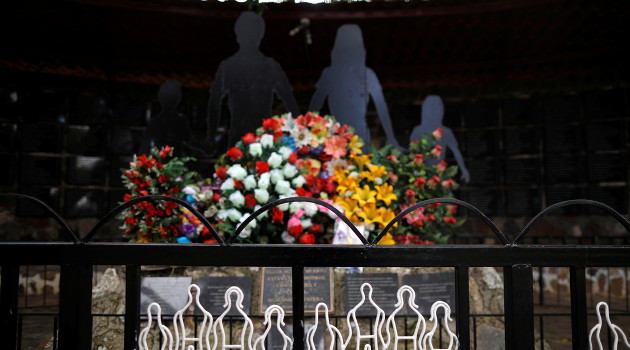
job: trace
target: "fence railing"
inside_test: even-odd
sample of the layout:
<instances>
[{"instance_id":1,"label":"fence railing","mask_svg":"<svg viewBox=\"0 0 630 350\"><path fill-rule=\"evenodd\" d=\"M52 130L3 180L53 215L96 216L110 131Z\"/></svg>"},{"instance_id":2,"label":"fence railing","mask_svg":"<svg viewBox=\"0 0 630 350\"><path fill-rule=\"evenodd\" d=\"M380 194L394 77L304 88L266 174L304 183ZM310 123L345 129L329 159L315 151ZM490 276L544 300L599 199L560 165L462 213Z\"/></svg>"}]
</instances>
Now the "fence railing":
<instances>
[{"instance_id":1,"label":"fence railing","mask_svg":"<svg viewBox=\"0 0 630 350\"><path fill-rule=\"evenodd\" d=\"M530 228L546 214L560 207L571 205L590 205L602 208L618 221L630 232L630 222L605 204L586 200L576 200L559 203L546 209L534 218L512 242L508 239L495 224L476 208L468 203L454 199L442 198L423 201L402 212L371 243L363 239L364 245L345 246L339 245L286 245L232 244L232 239L250 222L244 221L233 237L220 238L204 217L182 200L162 196L147 196L136 200L170 200L187 207L214 233L219 245L102 243L90 241L97 233L103 222L110 219L119 211L135 203L131 200L111 212L82 240L56 214L71 241L38 243L0 242L0 262L2 269L0 312L1 318L0 337L10 350L16 347L18 323L18 293L19 271L21 265L61 265L58 345L60 349L91 349L92 319L91 307L93 269L94 265L122 265L126 266L125 295L125 349L136 349L140 318L140 266L145 265L209 266L283 266L292 268L292 292L294 349L304 350L304 267L360 266L367 267L451 267L455 270L456 308L455 323L461 349L471 349L469 270L472 267L501 267L504 276L505 341L506 349L535 349L533 269L539 267L568 267L570 272L571 324L573 349L588 349L586 269L590 267L630 267L630 246L586 246L520 245ZM488 225L502 245L381 246L375 245L392 225L410 212L422 206L439 202L463 206L479 217ZM266 205L251 216L252 220L262 212L282 203L298 201L313 202L327 207L338 215L358 234L356 228L332 206L312 198L287 198Z\"/></svg>"}]
</instances>

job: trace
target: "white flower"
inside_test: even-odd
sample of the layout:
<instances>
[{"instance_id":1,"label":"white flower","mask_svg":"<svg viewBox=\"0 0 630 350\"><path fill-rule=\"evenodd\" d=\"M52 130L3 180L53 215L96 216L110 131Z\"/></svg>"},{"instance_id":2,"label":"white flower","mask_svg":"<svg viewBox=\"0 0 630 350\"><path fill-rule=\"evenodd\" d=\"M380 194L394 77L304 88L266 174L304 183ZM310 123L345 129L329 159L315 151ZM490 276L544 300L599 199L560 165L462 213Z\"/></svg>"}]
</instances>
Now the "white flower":
<instances>
[{"instance_id":1,"label":"white flower","mask_svg":"<svg viewBox=\"0 0 630 350\"><path fill-rule=\"evenodd\" d=\"M253 219L246 227L246 229L255 229L257 225L256 219ZM248 213L244 213L239 220L239 221L238 225L240 225L252 214Z\"/></svg>"},{"instance_id":2,"label":"white flower","mask_svg":"<svg viewBox=\"0 0 630 350\"><path fill-rule=\"evenodd\" d=\"M228 178L221 184L220 189L224 191L231 190L235 188L235 184L233 179L232 178Z\"/></svg>"},{"instance_id":3,"label":"white flower","mask_svg":"<svg viewBox=\"0 0 630 350\"><path fill-rule=\"evenodd\" d=\"M295 213L300 209L302 208L303 204L304 203L298 202L291 202L289 205L289 210L291 213Z\"/></svg>"},{"instance_id":4,"label":"white flower","mask_svg":"<svg viewBox=\"0 0 630 350\"><path fill-rule=\"evenodd\" d=\"M338 219L338 217L332 210L328 210L328 216L332 219ZM344 213L344 209L338 204L334 204L333 207L335 207L339 212Z\"/></svg>"},{"instance_id":5,"label":"white flower","mask_svg":"<svg viewBox=\"0 0 630 350\"><path fill-rule=\"evenodd\" d=\"M293 137L295 141L296 145L298 149L305 145L310 145L312 140L312 137L311 132L309 128L304 128L301 130L298 128L293 128L290 132L291 137Z\"/></svg>"},{"instance_id":6,"label":"white flower","mask_svg":"<svg viewBox=\"0 0 630 350\"><path fill-rule=\"evenodd\" d=\"M336 159L331 159L327 164L326 169L328 169L328 172L332 174L337 168L347 169L348 167L348 163L347 161L340 158Z\"/></svg>"},{"instance_id":7,"label":"white flower","mask_svg":"<svg viewBox=\"0 0 630 350\"><path fill-rule=\"evenodd\" d=\"M255 189L254 192L256 201L261 204L266 204L269 199L269 194L267 190L263 189Z\"/></svg>"},{"instance_id":8,"label":"white flower","mask_svg":"<svg viewBox=\"0 0 630 350\"><path fill-rule=\"evenodd\" d=\"M200 192L200 188L194 185L186 185L182 190L182 192L188 195L194 195Z\"/></svg>"},{"instance_id":9,"label":"white flower","mask_svg":"<svg viewBox=\"0 0 630 350\"><path fill-rule=\"evenodd\" d=\"M272 152L272 153L268 159L267 161L270 167L275 168L279 168L282 164L283 159L282 156L275 152Z\"/></svg>"},{"instance_id":10,"label":"white flower","mask_svg":"<svg viewBox=\"0 0 630 350\"><path fill-rule=\"evenodd\" d=\"M277 169L272 169L270 172L270 179L272 184L277 184L277 182L284 179L284 177L281 170Z\"/></svg>"},{"instance_id":11,"label":"white flower","mask_svg":"<svg viewBox=\"0 0 630 350\"><path fill-rule=\"evenodd\" d=\"M277 206L277 208L281 211L286 212L289 208L289 203L284 203ZM289 196L284 195L280 195L279 198L280 199L288 198Z\"/></svg>"},{"instance_id":12,"label":"white flower","mask_svg":"<svg viewBox=\"0 0 630 350\"><path fill-rule=\"evenodd\" d=\"M241 192L240 191L236 191L231 194L230 193L229 199L232 204L236 207L239 208L243 206L245 199Z\"/></svg>"},{"instance_id":13,"label":"white flower","mask_svg":"<svg viewBox=\"0 0 630 350\"><path fill-rule=\"evenodd\" d=\"M246 177L243 181L243 184L246 190L250 190L256 187L257 185L256 179L255 179L254 175L251 175L250 173L250 175Z\"/></svg>"},{"instance_id":14,"label":"white flower","mask_svg":"<svg viewBox=\"0 0 630 350\"><path fill-rule=\"evenodd\" d=\"M301 175L298 176L292 180L292 183L295 188L297 188L301 187L306 183L306 179Z\"/></svg>"},{"instance_id":15,"label":"white flower","mask_svg":"<svg viewBox=\"0 0 630 350\"><path fill-rule=\"evenodd\" d=\"M252 231L253 230L248 229L244 229L239 235L240 238L247 238L251 235Z\"/></svg>"},{"instance_id":16,"label":"white flower","mask_svg":"<svg viewBox=\"0 0 630 350\"><path fill-rule=\"evenodd\" d=\"M254 157L257 157L261 155L262 153L262 147L260 143L251 143L249 146L249 154Z\"/></svg>"},{"instance_id":17,"label":"white flower","mask_svg":"<svg viewBox=\"0 0 630 350\"><path fill-rule=\"evenodd\" d=\"M383 184L383 182L382 178L378 177L377 176L374 180L375 185L379 185L379 186Z\"/></svg>"},{"instance_id":18,"label":"white flower","mask_svg":"<svg viewBox=\"0 0 630 350\"><path fill-rule=\"evenodd\" d=\"M295 238L290 235L287 231L284 231L281 235L281 237L282 241L286 244L290 244L295 243Z\"/></svg>"},{"instance_id":19,"label":"white flower","mask_svg":"<svg viewBox=\"0 0 630 350\"><path fill-rule=\"evenodd\" d=\"M291 155L293 152L294 151L290 148L285 146L282 146L278 151L284 160L288 160L288 159Z\"/></svg>"},{"instance_id":20,"label":"white flower","mask_svg":"<svg viewBox=\"0 0 630 350\"><path fill-rule=\"evenodd\" d=\"M273 135L267 134L263 134L261 137L260 142L263 148L267 148L272 147L274 143L274 139Z\"/></svg>"},{"instance_id":21,"label":"white flower","mask_svg":"<svg viewBox=\"0 0 630 350\"><path fill-rule=\"evenodd\" d=\"M270 178L271 174L268 172L261 175L260 174L260 178L258 181L258 188L266 190L269 186L270 182Z\"/></svg>"},{"instance_id":22,"label":"white flower","mask_svg":"<svg viewBox=\"0 0 630 350\"><path fill-rule=\"evenodd\" d=\"M291 128L294 126L294 122L292 116L292 115L290 112L282 116L285 120L282 127L282 131L286 132L290 132Z\"/></svg>"},{"instance_id":23,"label":"white flower","mask_svg":"<svg viewBox=\"0 0 630 350\"><path fill-rule=\"evenodd\" d=\"M241 181L247 176L247 170L243 168L240 164L234 164L227 170L227 174L231 177Z\"/></svg>"},{"instance_id":24,"label":"white flower","mask_svg":"<svg viewBox=\"0 0 630 350\"><path fill-rule=\"evenodd\" d=\"M269 211L263 211L258 217L258 219L263 219L268 217L269 213ZM259 210L262 206L260 205L256 205L254 208L254 212Z\"/></svg>"},{"instance_id":25,"label":"white flower","mask_svg":"<svg viewBox=\"0 0 630 350\"><path fill-rule=\"evenodd\" d=\"M231 221L235 222L239 221L242 216L242 214L237 209L233 208L227 210L227 216Z\"/></svg>"},{"instance_id":26,"label":"white flower","mask_svg":"<svg viewBox=\"0 0 630 350\"><path fill-rule=\"evenodd\" d=\"M312 222L311 219L303 219L305 220L301 220L301 224L303 228L305 230L311 227L312 226Z\"/></svg>"},{"instance_id":27,"label":"white flower","mask_svg":"<svg viewBox=\"0 0 630 350\"><path fill-rule=\"evenodd\" d=\"M298 172L297 168L294 166L288 163L284 166L283 170L283 174L285 177L286 178L293 178Z\"/></svg>"},{"instance_id":28,"label":"white flower","mask_svg":"<svg viewBox=\"0 0 630 350\"><path fill-rule=\"evenodd\" d=\"M303 209L305 213L308 217L312 217L313 216L319 212L319 208L318 208L317 204L308 202L307 203L303 203Z\"/></svg>"},{"instance_id":29,"label":"white flower","mask_svg":"<svg viewBox=\"0 0 630 350\"><path fill-rule=\"evenodd\" d=\"M282 195L286 195L291 187L289 186L291 186L289 182L285 180L280 180L276 183L275 187L275 191L279 194Z\"/></svg>"},{"instance_id":30,"label":"white flower","mask_svg":"<svg viewBox=\"0 0 630 350\"><path fill-rule=\"evenodd\" d=\"M226 210L222 209L217 212L217 219L221 221L225 221L228 217L229 213L229 210Z\"/></svg>"},{"instance_id":31,"label":"white flower","mask_svg":"<svg viewBox=\"0 0 630 350\"><path fill-rule=\"evenodd\" d=\"M210 206L204 213L203 215L207 218L211 218L213 217L217 214L218 210L215 206ZM225 216L222 220L224 221L225 220Z\"/></svg>"},{"instance_id":32,"label":"white flower","mask_svg":"<svg viewBox=\"0 0 630 350\"><path fill-rule=\"evenodd\" d=\"M212 200L214 192L212 190L208 189L202 193L194 194L193 197L195 200L200 201L208 201Z\"/></svg>"}]
</instances>

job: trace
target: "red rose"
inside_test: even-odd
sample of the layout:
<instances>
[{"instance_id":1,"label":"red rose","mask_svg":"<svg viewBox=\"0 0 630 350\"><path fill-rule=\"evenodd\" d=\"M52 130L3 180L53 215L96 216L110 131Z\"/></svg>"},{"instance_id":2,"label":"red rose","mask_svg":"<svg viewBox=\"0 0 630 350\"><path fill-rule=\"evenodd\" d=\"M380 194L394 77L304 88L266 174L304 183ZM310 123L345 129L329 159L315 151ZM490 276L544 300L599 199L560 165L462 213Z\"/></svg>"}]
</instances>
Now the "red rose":
<instances>
[{"instance_id":1,"label":"red rose","mask_svg":"<svg viewBox=\"0 0 630 350\"><path fill-rule=\"evenodd\" d=\"M310 232L313 234L321 234L323 232L321 224L312 224L311 229L310 227Z\"/></svg>"},{"instance_id":2,"label":"red rose","mask_svg":"<svg viewBox=\"0 0 630 350\"><path fill-rule=\"evenodd\" d=\"M243 182L239 180L235 179L234 180L235 187L237 190L241 190L243 186Z\"/></svg>"},{"instance_id":3,"label":"red rose","mask_svg":"<svg viewBox=\"0 0 630 350\"><path fill-rule=\"evenodd\" d=\"M456 219L454 217L450 216L446 216L445 218L444 216L444 223L447 224L454 224L456 223Z\"/></svg>"},{"instance_id":4,"label":"red rose","mask_svg":"<svg viewBox=\"0 0 630 350\"><path fill-rule=\"evenodd\" d=\"M145 219L146 224L149 226L153 226L154 224L153 220L151 219Z\"/></svg>"},{"instance_id":5,"label":"red rose","mask_svg":"<svg viewBox=\"0 0 630 350\"><path fill-rule=\"evenodd\" d=\"M216 192L215 192L212 199L213 203L217 203L218 202L220 198L220 194Z\"/></svg>"},{"instance_id":6,"label":"red rose","mask_svg":"<svg viewBox=\"0 0 630 350\"><path fill-rule=\"evenodd\" d=\"M330 194L336 192L336 187L334 183L329 178L326 183L324 190L325 192Z\"/></svg>"},{"instance_id":7,"label":"red rose","mask_svg":"<svg viewBox=\"0 0 630 350\"><path fill-rule=\"evenodd\" d=\"M132 217L128 216L126 217L125 218L125 223L130 226L135 226L138 222L138 220Z\"/></svg>"},{"instance_id":8,"label":"red rose","mask_svg":"<svg viewBox=\"0 0 630 350\"><path fill-rule=\"evenodd\" d=\"M174 225L170 225L170 229L172 233L175 237L179 236L179 232L178 228Z\"/></svg>"},{"instance_id":9,"label":"red rose","mask_svg":"<svg viewBox=\"0 0 630 350\"><path fill-rule=\"evenodd\" d=\"M263 129L271 131L273 131L278 128L279 124L279 123L276 119L272 118L268 118L270 119L263 119Z\"/></svg>"},{"instance_id":10,"label":"red rose","mask_svg":"<svg viewBox=\"0 0 630 350\"><path fill-rule=\"evenodd\" d=\"M300 233L304 232L303 231L303 228L301 224L296 224L298 225L291 226L288 231L289 234L294 237L298 237Z\"/></svg>"},{"instance_id":11,"label":"red rose","mask_svg":"<svg viewBox=\"0 0 630 350\"><path fill-rule=\"evenodd\" d=\"M138 193L141 196L146 196L150 195L148 193L148 191L144 190L139 190Z\"/></svg>"},{"instance_id":12,"label":"red rose","mask_svg":"<svg viewBox=\"0 0 630 350\"><path fill-rule=\"evenodd\" d=\"M299 242L302 244L314 244L315 242L315 237L314 235L309 233L306 233L301 236L300 235Z\"/></svg>"},{"instance_id":13,"label":"red rose","mask_svg":"<svg viewBox=\"0 0 630 350\"><path fill-rule=\"evenodd\" d=\"M168 182L170 178L168 176L160 175L158 179L159 183L164 183Z\"/></svg>"},{"instance_id":14,"label":"red rose","mask_svg":"<svg viewBox=\"0 0 630 350\"><path fill-rule=\"evenodd\" d=\"M162 163L158 162L156 163L156 167L158 170L162 170L163 168L163 167Z\"/></svg>"},{"instance_id":15,"label":"red rose","mask_svg":"<svg viewBox=\"0 0 630 350\"><path fill-rule=\"evenodd\" d=\"M179 192L181 190L176 186L172 188L169 191L169 193L174 194Z\"/></svg>"},{"instance_id":16,"label":"red rose","mask_svg":"<svg viewBox=\"0 0 630 350\"><path fill-rule=\"evenodd\" d=\"M436 158L438 158L440 156L442 149L443 148L439 145L436 145L431 151L431 155Z\"/></svg>"},{"instance_id":17,"label":"red rose","mask_svg":"<svg viewBox=\"0 0 630 350\"><path fill-rule=\"evenodd\" d=\"M165 158L173 152L173 148L167 145L159 152L161 158Z\"/></svg>"},{"instance_id":18,"label":"red rose","mask_svg":"<svg viewBox=\"0 0 630 350\"><path fill-rule=\"evenodd\" d=\"M432 132L432 136L437 140L440 140L443 134L443 130L442 129L438 127L435 131Z\"/></svg>"},{"instance_id":19,"label":"red rose","mask_svg":"<svg viewBox=\"0 0 630 350\"><path fill-rule=\"evenodd\" d=\"M417 177L414 182L415 186L418 188L422 188L424 187L426 183L426 179L425 179L422 177Z\"/></svg>"},{"instance_id":20,"label":"red rose","mask_svg":"<svg viewBox=\"0 0 630 350\"><path fill-rule=\"evenodd\" d=\"M154 159L148 159L146 163L146 165L145 163L147 169L151 169L156 163L156 160Z\"/></svg>"},{"instance_id":21,"label":"red rose","mask_svg":"<svg viewBox=\"0 0 630 350\"><path fill-rule=\"evenodd\" d=\"M430 209L434 209L440 206L442 204L440 203L430 203L432 204L428 204L428 206Z\"/></svg>"},{"instance_id":22,"label":"red rose","mask_svg":"<svg viewBox=\"0 0 630 350\"><path fill-rule=\"evenodd\" d=\"M397 158L393 155L388 155L386 158L391 161L395 164L399 163L398 162Z\"/></svg>"},{"instance_id":23,"label":"red rose","mask_svg":"<svg viewBox=\"0 0 630 350\"><path fill-rule=\"evenodd\" d=\"M164 210L160 208L156 209L156 215L160 217L163 217L164 215Z\"/></svg>"},{"instance_id":24,"label":"red rose","mask_svg":"<svg viewBox=\"0 0 630 350\"><path fill-rule=\"evenodd\" d=\"M218 242L214 239L208 239L210 240L206 240L205 239L204 244L217 244Z\"/></svg>"},{"instance_id":25,"label":"red rose","mask_svg":"<svg viewBox=\"0 0 630 350\"><path fill-rule=\"evenodd\" d=\"M428 184L430 187L434 187L438 184L440 180L439 177L438 177L434 175L428 182Z\"/></svg>"},{"instance_id":26,"label":"red rose","mask_svg":"<svg viewBox=\"0 0 630 350\"><path fill-rule=\"evenodd\" d=\"M304 145L299 149L298 150L298 154L301 155L308 155L310 153L311 149L308 145Z\"/></svg>"},{"instance_id":27,"label":"red rose","mask_svg":"<svg viewBox=\"0 0 630 350\"><path fill-rule=\"evenodd\" d=\"M458 206L456 205L447 205L447 210L453 214L456 214L458 209Z\"/></svg>"},{"instance_id":28,"label":"red rose","mask_svg":"<svg viewBox=\"0 0 630 350\"><path fill-rule=\"evenodd\" d=\"M257 203L255 198L253 194L247 194L245 197L245 204L246 208L250 208L250 209L255 207Z\"/></svg>"},{"instance_id":29,"label":"red rose","mask_svg":"<svg viewBox=\"0 0 630 350\"><path fill-rule=\"evenodd\" d=\"M331 160L332 159L332 155L328 154L329 153L322 152L318 157L319 160L323 162L326 162Z\"/></svg>"},{"instance_id":30,"label":"red rose","mask_svg":"<svg viewBox=\"0 0 630 350\"><path fill-rule=\"evenodd\" d=\"M207 237L211 237L212 235L209 229L205 226L203 226L202 229L201 236L205 238ZM206 243L206 241L203 242Z\"/></svg>"},{"instance_id":31,"label":"red rose","mask_svg":"<svg viewBox=\"0 0 630 350\"><path fill-rule=\"evenodd\" d=\"M278 139L284 136L284 131L283 133L282 129L280 129L276 130L273 134L274 138L274 143Z\"/></svg>"},{"instance_id":32,"label":"red rose","mask_svg":"<svg viewBox=\"0 0 630 350\"><path fill-rule=\"evenodd\" d=\"M145 153L137 158L136 166L137 168L141 168L144 167L147 160Z\"/></svg>"},{"instance_id":33,"label":"red rose","mask_svg":"<svg viewBox=\"0 0 630 350\"><path fill-rule=\"evenodd\" d=\"M243 157L243 153L236 147L232 147L231 149L226 152L226 153L233 161L237 161Z\"/></svg>"},{"instance_id":34,"label":"red rose","mask_svg":"<svg viewBox=\"0 0 630 350\"><path fill-rule=\"evenodd\" d=\"M256 141L255 136L252 132L246 134L241 138L243 142L247 145Z\"/></svg>"},{"instance_id":35,"label":"red rose","mask_svg":"<svg viewBox=\"0 0 630 350\"><path fill-rule=\"evenodd\" d=\"M295 163L298 159L298 155L297 153L293 153L289 156L288 160L290 164L295 164Z\"/></svg>"},{"instance_id":36,"label":"red rose","mask_svg":"<svg viewBox=\"0 0 630 350\"><path fill-rule=\"evenodd\" d=\"M296 189L296 194L300 197L311 197L312 199L312 193L308 191L301 187L300 187Z\"/></svg>"},{"instance_id":37,"label":"red rose","mask_svg":"<svg viewBox=\"0 0 630 350\"><path fill-rule=\"evenodd\" d=\"M414 201L415 193L412 189L407 189L405 192L405 196L407 200L411 202Z\"/></svg>"},{"instance_id":38,"label":"red rose","mask_svg":"<svg viewBox=\"0 0 630 350\"><path fill-rule=\"evenodd\" d=\"M215 173L217 177L218 177L221 179L226 179L227 177L227 169L222 166L220 166L219 169L217 169L216 173Z\"/></svg>"},{"instance_id":39,"label":"red rose","mask_svg":"<svg viewBox=\"0 0 630 350\"><path fill-rule=\"evenodd\" d=\"M421 154L415 154L415 157L413 163L417 166L418 166L422 165L423 161L423 157L425 157Z\"/></svg>"},{"instance_id":40,"label":"red rose","mask_svg":"<svg viewBox=\"0 0 630 350\"><path fill-rule=\"evenodd\" d=\"M317 179L314 175L308 174L310 175L303 175L306 181L306 185L310 187L311 186L315 185L317 183Z\"/></svg>"},{"instance_id":41,"label":"red rose","mask_svg":"<svg viewBox=\"0 0 630 350\"><path fill-rule=\"evenodd\" d=\"M443 160L435 166L437 171L441 174L445 171L448 165L448 164Z\"/></svg>"},{"instance_id":42,"label":"red rose","mask_svg":"<svg viewBox=\"0 0 630 350\"><path fill-rule=\"evenodd\" d=\"M132 195L128 194L124 194L124 202L127 202L133 198Z\"/></svg>"},{"instance_id":43,"label":"red rose","mask_svg":"<svg viewBox=\"0 0 630 350\"><path fill-rule=\"evenodd\" d=\"M443 188L446 189L451 189L449 188L453 187L454 183L452 179L448 179L450 180L446 180L441 183Z\"/></svg>"},{"instance_id":44,"label":"red rose","mask_svg":"<svg viewBox=\"0 0 630 350\"><path fill-rule=\"evenodd\" d=\"M269 166L267 162L259 161L257 161L256 164L256 171L258 175L260 175L269 171Z\"/></svg>"},{"instance_id":45,"label":"red rose","mask_svg":"<svg viewBox=\"0 0 630 350\"><path fill-rule=\"evenodd\" d=\"M435 216L433 214L429 213L424 216L424 222L427 223L433 221L435 221Z\"/></svg>"},{"instance_id":46,"label":"red rose","mask_svg":"<svg viewBox=\"0 0 630 350\"><path fill-rule=\"evenodd\" d=\"M283 218L284 214L279 208L275 207L274 206L272 213L272 222L275 223L283 223Z\"/></svg>"}]
</instances>

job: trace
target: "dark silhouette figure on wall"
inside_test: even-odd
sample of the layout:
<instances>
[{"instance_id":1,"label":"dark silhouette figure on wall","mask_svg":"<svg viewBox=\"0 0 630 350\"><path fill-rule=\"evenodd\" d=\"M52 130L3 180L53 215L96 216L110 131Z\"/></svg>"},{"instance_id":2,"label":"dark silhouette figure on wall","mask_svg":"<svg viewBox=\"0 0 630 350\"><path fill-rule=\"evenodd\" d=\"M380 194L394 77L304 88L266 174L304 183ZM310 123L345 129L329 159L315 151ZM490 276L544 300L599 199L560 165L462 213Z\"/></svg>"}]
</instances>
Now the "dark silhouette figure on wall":
<instances>
[{"instance_id":1,"label":"dark silhouette figure on wall","mask_svg":"<svg viewBox=\"0 0 630 350\"><path fill-rule=\"evenodd\" d=\"M414 128L410 136L410 140L420 140L423 134L429 135L438 128L442 128L442 137L435 143L442 147L442 151L438 158L425 158L426 165L432 166L437 164L444 159L447 147L453 152L458 166L461 171L461 177L463 181L470 182L470 176L458 147L457 141L451 129L442 125L444 113L444 106L441 98L435 94L427 96L422 105L421 124Z\"/></svg>"},{"instance_id":2,"label":"dark silhouette figure on wall","mask_svg":"<svg viewBox=\"0 0 630 350\"><path fill-rule=\"evenodd\" d=\"M365 143L363 147L364 152L369 152L371 139L366 117L367 106L371 95L387 139L387 143L400 148L399 144L394 135L388 110L379 81L374 71L366 66L366 52L363 42L361 30L358 25L349 24L339 27L331 55L331 65L325 69L316 85L316 91L311 101L309 110L319 111L327 98L330 113L341 123L354 127L355 133L363 139Z\"/></svg>"},{"instance_id":3,"label":"dark silhouette figure on wall","mask_svg":"<svg viewBox=\"0 0 630 350\"><path fill-rule=\"evenodd\" d=\"M168 80L161 85L158 95L158 99L161 105L162 111L156 116L151 118L146 129L145 129L139 151L140 154L148 154L153 147L162 147L166 145L174 147L174 156L181 156L185 154L184 147L185 143L193 140L192 132L187 119L178 113L177 108L181 99L181 88L179 83L175 80Z\"/></svg>"},{"instance_id":4,"label":"dark silhouette figure on wall","mask_svg":"<svg viewBox=\"0 0 630 350\"><path fill-rule=\"evenodd\" d=\"M263 18L252 12L244 12L238 17L234 28L237 40L240 47L237 53L221 62L215 76L210 92L210 98L208 107L207 142L214 152L215 141L215 135L220 119L222 99L227 95L230 115L230 123L228 135L228 145L234 145L245 133L255 130L261 123L262 119L271 117L274 92L295 118L298 114L298 108L287 77L278 62L260 53L259 46L265 30L265 24Z\"/></svg>"}]
</instances>

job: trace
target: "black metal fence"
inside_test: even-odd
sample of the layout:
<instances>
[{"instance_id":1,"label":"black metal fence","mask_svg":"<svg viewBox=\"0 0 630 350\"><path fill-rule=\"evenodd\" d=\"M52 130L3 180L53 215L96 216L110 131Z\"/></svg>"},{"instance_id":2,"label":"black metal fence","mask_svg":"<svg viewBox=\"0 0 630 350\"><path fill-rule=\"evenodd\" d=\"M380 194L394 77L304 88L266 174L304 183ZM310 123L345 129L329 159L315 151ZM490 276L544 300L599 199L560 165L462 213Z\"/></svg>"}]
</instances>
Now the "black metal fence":
<instances>
[{"instance_id":1,"label":"black metal fence","mask_svg":"<svg viewBox=\"0 0 630 350\"><path fill-rule=\"evenodd\" d=\"M605 210L630 232L630 223L621 215L602 203L585 200L566 201L549 207L536 216L514 240L509 240L492 221L472 205L455 199L442 198L423 201L402 212L390 222L374 241L368 242L360 236L365 245L353 246L323 245L246 245L232 244L233 239L249 222L245 221L233 236L224 240L215 233L205 218L183 201L163 196L148 196L129 201L111 212L83 239L79 238L57 214L52 213L68 234L69 242L24 243L14 242L0 243L0 262L2 269L0 312L0 337L8 350L17 347L20 318L18 314L18 287L20 265L61 265L60 297L58 323L58 345L60 349L90 349L92 330L92 293L93 267L97 265L122 265L126 266L125 311L125 349L135 349L140 322L140 266L145 265L209 266L283 266L292 268L293 322L295 349L304 349L304 268L322 266L407 267L451 267L455 270L456 298L455 323L461 349L471 349L471 324L475 326L475 318L470 313L469 268L474 267L497 267L502 269L504 278L505 340L506 349L535 349L534 283L533 269L539 267L568 267L570 272L571 337L573 349L588 349L586 269L592 267L630 267L630 246L539 246L519 244L533 225L549 212L569 205L591 205ZM171 244L139 244L91 242L103 223L111 218L119 211L142 200L170 200L188 208L214 233L219 245ZM494 233L501 245L381 246L375 245L394 223L410 212L422 206L439 202L459 205L466 208L483 220ZM327 207L338 215L358 234L356 228L332 206L312 198L287 198L264 206L249 218L253 220L257 215L279 204L297 201L314 202Z\"/></svg>"}]
</instances>

